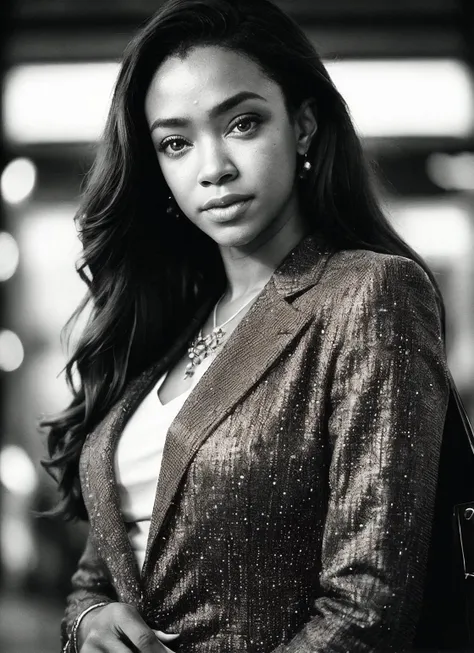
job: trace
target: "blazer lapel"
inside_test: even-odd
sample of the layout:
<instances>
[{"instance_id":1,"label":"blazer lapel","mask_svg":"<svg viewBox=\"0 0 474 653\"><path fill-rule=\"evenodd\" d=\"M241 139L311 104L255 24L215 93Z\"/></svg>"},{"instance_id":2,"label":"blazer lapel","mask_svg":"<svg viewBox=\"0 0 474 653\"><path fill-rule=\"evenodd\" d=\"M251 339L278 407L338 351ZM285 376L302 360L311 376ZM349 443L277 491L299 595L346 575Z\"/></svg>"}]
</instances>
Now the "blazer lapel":
<instances>
[{"instance_id":1,"label":"blazer lapel","mask_svg":"<svg viewBox=\"0 0 474 653\"><path fill-rule=\"evenodd\" d=\"M142 579L147 577L151 551L184 475L192 459L204 441L276 360L312 318L312 312L300 310L288 300L315 285L331 255L334 251L319 237L314 234L306 238L287 256L271 278L256 301L225 343L218 355L186 400L167 433L157 487L145 560L142 571Z\"/></svg>"}]
</instances>

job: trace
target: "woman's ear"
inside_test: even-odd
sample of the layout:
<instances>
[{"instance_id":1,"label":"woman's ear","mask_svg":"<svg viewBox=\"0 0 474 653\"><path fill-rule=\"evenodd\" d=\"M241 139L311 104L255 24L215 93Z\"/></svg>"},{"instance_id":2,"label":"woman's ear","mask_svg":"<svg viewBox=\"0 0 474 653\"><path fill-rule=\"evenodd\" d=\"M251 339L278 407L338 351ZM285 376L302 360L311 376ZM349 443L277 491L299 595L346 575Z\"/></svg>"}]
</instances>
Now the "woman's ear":
<instances>
[{"instance_id":1,"label":"woman's ear","mask_svg":"<svg viewBox=\"0 0 474 653\"><path fill-rule=\"evenodd\" d=\"M311 144L313 138L317 130L316 105L315 101L312 99L308 99L304 101L296 112L294 123L296 142L296 147L298 154L304 155L308 150Z\"/></svg>"}]
</instances>

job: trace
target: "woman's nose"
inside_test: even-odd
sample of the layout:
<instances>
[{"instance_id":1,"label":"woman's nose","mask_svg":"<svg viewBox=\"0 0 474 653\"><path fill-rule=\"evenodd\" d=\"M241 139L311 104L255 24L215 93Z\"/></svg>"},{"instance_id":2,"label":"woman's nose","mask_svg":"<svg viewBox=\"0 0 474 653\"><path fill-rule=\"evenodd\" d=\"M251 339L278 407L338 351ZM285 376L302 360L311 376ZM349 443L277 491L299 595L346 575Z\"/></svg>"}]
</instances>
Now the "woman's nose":
<instances>
[{"instance_id":1,"label":"woman's nose","mask_svg":"<svg viewBox=\"0 0 474 653\"><path fill-rule=\"evenodd\" d=\"M198 178L198 183L204 186L215 185L222 185L234 179L239 175L236 167L226 153L218 148L213 147L202 153L201 163Z\"/></svg>"}]
</instances>

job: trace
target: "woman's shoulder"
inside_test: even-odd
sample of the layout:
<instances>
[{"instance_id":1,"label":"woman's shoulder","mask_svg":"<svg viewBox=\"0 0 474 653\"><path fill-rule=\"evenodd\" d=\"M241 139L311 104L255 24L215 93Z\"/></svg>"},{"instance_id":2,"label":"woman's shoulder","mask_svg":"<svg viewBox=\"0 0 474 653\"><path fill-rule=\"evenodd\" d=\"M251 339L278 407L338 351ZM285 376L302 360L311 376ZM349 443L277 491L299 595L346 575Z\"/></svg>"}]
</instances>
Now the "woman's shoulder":
<instances>
[{"instance_id":1,"label":"woman's shoulder","mask_svg":"<svg viewBox=\"0 0 474 653\"><path fill-rule=\"evenodd\" d=\"M338 250L334 253L322 279L327 284L342 287L350 285L357 289L375 287L381 284L385 286L425 286L434 287L427 273L419 263L407 257L394 254L387 254L365 249Z\"/></svg>"},{"instance_id":2,"label":"woman's shoulder","mask_svg":"<svg viewBox=\"0 0 474 653\"><path fill-rule=\"evenodd\" d=\"M425 269L417 262L405 256L379 253L368 250L341 250L335 253L307 303L308 308L317 319L318 327L322 319L335 325L336 337L342 348L348 343L351 347L356 340L370 338L370 333L385 334L389 337L398 330L419 328L421 323L425 334L437 347L442 331L442 315L435 287Z\"/></svg>"},{"instance_id":3,"label":"woman's shoulder","mask_svg":"<svg viewBox=\"0 0 474 653\"><path fill-rule=\"evenodd\" d=\"M344 268L347 272L349 268L352 274L357 274L363 277L368 274L385 273L389 273L393 270L402 269L408 271L412 270L414 274L418 274L427 275L421 265L414 260L404 256L396 254L383 253L367 249L343 249L335 252L332 258L332 263L335 269Z\"/></svg>"},{"instance_id":4,"label":"woman's shoulder","mask_svg":"<svg viewBox=\"0 0 474 653\"><path fill-rule=\"evenodd\" d=\"M400 255L379 253L371 250L354 249L352 250L340 250L334 253L327 265L317 285L317 303L321 303L335 312L345 314L363 305L368 309L375 304L392 302L393 306L399 299L401 304L409 299L436 307L436 292L433 284L424 268L414 260Z\"/></svg>"}]
</instances>

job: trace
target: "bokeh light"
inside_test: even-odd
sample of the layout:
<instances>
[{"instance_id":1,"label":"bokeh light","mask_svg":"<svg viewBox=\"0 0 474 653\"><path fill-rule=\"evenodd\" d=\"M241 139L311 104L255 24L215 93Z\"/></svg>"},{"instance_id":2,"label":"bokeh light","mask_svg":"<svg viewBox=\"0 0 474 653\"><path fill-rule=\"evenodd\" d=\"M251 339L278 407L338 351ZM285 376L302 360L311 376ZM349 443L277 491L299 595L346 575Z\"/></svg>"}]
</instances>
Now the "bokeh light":
<instances>
[{"instance_id":1,"label":"bokeh light","mask_svg":"<svg viewBox=\"0 0 474 653\"><path fill-rule=\"evenodd\" d=\"M426 200L422 201L409 201L394 203L391 210L395 227L400 234L408 243L412 247L423 256L450 259L466 256L471 256L474 244L474 231L468 210L464 207L448 201L444 202L440 200L432 201Z\"/></svg>"},{"instance_id":2,"label":"bokeh light","mask_svg":"<svg viewBox=\"0 0 474 653\"><path fill-rule=\"evenodd\" d=\"M464 137L472 135L474 122L474 90L470 69L462 60L448 59L404 59L400 60L356 60L328 62L327 68L336 86L345 98L360 134L367 137L413 137L432 136Z\"/></svg>"},{"instance_id":3,"label":"bokeh light","mask_svg":"<svg viewBox=\"0 0 474 653\"><path fill-rule=\"evenodd\" d=\"M99 138L103 130L119 66L117 62L78 62L76 63L32 64L15 66L8 71L5 80L4 103L4 129L7 140L17 143L25 143L92 142Z\"/></svg>"},{"instance_id":4,"label":"bokeh light","mask_svg":"<svg viewBox=\"0 0 474 653\"><path fill-rule=\"evenodd\" d=\"M5 168L1 176L0 184L2 196L5 202L12 204L16 204L22 202L30 196L35 186L37 177L36 168L33 162L26 158L18 158L11 161Z\"/></svg>"},{"instance_id":5,"label":"bokeh light","mask_svg":"<svg viewBox=\"0 0 474 653\"><path fill-rule=\"evenodd\" d=\"M28 496L36 489L37 483L37 474L34 466L30 458L24 449L15 445L7 445L0 452L0 482L12 493L24 496Z\"/></svg>"},{"instance_id":6,"label":"bokeh light","mask_svg":"<svg viewBox=\"0 0 474 653\"><path fill-rule=\"evenodd\" d=\"M474 191L474 154L471 152L462 152L453 154L443 153L434 153L429 156L427 160L427 172L430 179L441 188L449 190Z\"/></svg>"},{"instance_id":7,"label":"bokeh light","mask_svg":"<svg viewBox=\"0 0 474 653\"><path fill-rule=\"evenodd\" d=\"M19 249L16 241L10 233L6 232L0 232L0 282L5 281L11 278L17 269L19 261Z\"/></svg>"},{"instance_id":8,"label":"bokeh light","mask_svg":"<svg viewBox=\"0 0 474 653\"><path fill-rule=\"evenodd\" d=\"M24 358L24 351L22 343L18 335L12 331L7 329L0 330L0 370L8 372L14 371L20 367Z\"/></svg>"}]
</instances>

